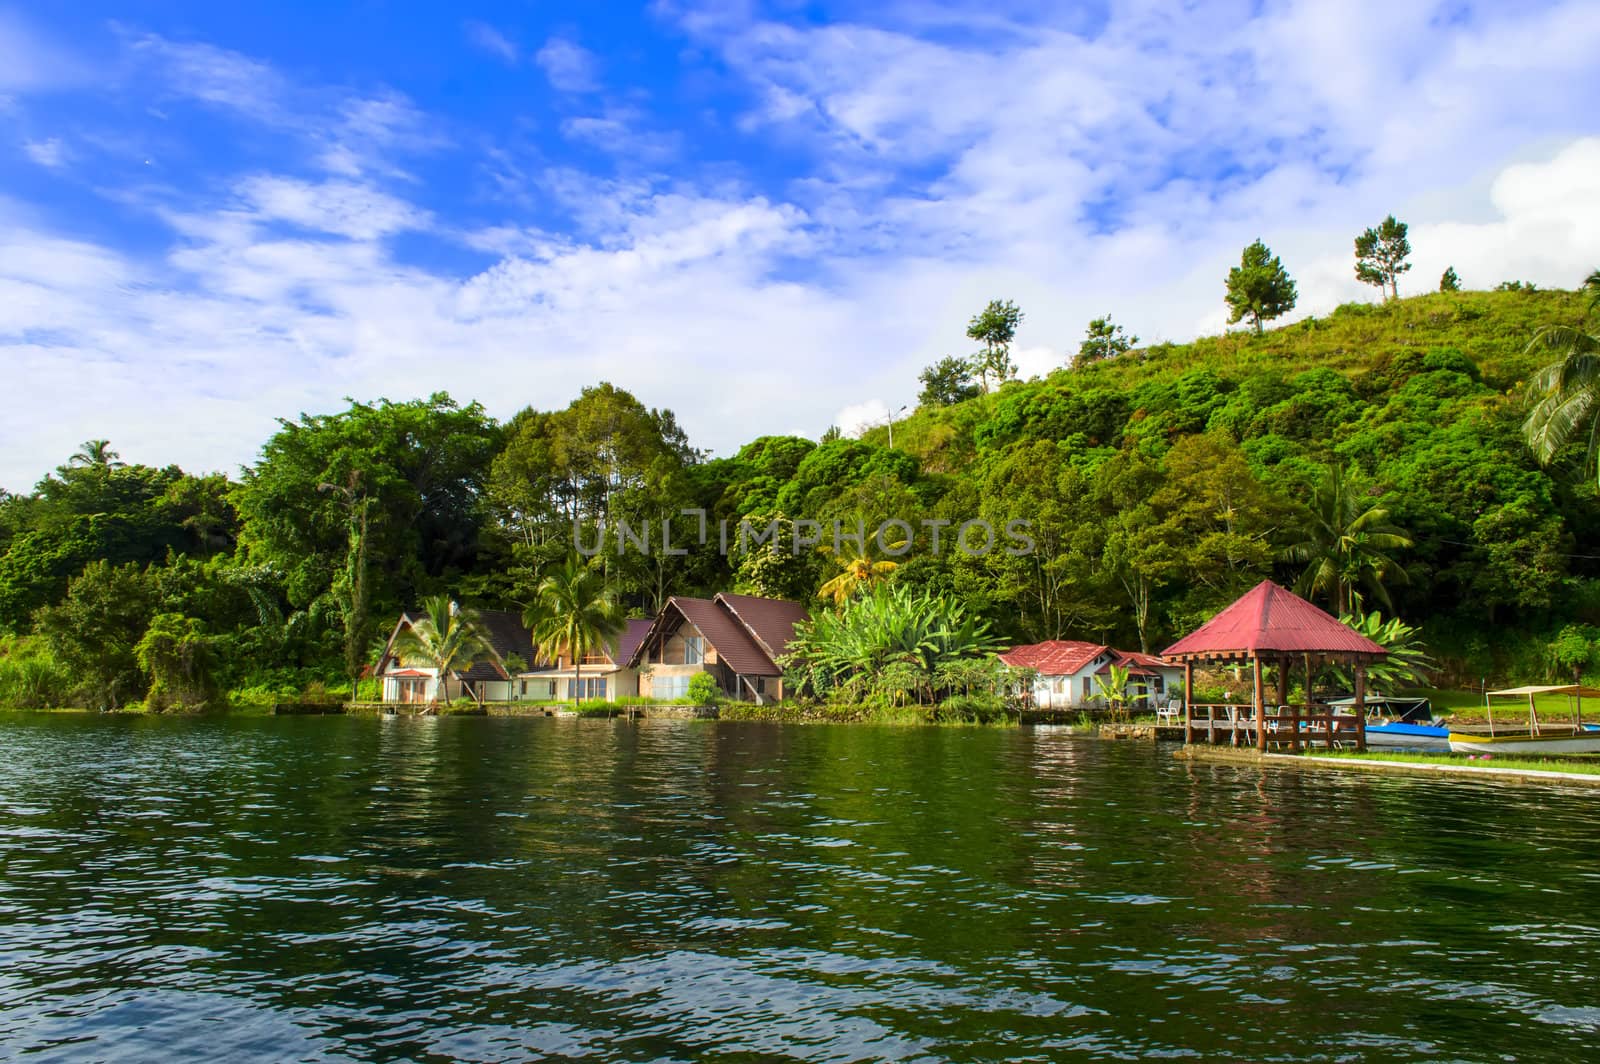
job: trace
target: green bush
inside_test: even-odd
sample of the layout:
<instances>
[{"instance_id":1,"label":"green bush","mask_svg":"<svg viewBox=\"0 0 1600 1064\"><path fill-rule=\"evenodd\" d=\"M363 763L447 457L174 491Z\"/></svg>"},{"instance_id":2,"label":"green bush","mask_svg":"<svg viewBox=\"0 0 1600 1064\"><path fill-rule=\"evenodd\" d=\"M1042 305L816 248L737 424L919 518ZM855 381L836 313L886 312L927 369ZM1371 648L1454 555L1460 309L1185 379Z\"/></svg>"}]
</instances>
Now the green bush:
<instances>
[{"instance_id":1,"label":"green bush","mask_svg":"<svg viewBox=\"0 0 1600 1064\"><path fill-rule=\"evenodd\" d=\"M687 699L690 704L697 705L715 705L723 699L720 689L715 679L709 672L699 672L692 676L689 683Z\"/></svg>"},{"instance_id":2,"label":"green bush","mask_svg":"<svg viewBox=\"0 0 1600 1064\"><path fill-rule=\"evenodd\" d=\"M0 708L14 708L33 709L63 707L70 704L73 684L69 672L39 641L31 639L14 639L0 644Z\"/></svg>"}]
</instances>

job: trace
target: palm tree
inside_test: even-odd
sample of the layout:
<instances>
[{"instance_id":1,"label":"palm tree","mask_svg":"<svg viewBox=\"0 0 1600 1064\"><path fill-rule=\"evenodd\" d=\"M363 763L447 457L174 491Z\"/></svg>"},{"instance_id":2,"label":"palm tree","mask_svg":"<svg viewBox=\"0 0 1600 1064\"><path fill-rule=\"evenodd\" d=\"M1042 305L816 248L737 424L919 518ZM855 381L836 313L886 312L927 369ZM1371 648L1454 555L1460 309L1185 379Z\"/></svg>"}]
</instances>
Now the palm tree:
<instances>
[{"instance_id":1,"label":"palm tree","mask_svg":"<svg viewBox=\"0 0 1600 1064\"><path fill-rule=\"evenodd\" d=\"M1304 508L1298 533L1301 538L1283 552L1290 561L1308 563L1295 589L1308 597L1327 593L1337 614L1353 614L1360 595L1356 588L1365 587L1380 603L1393 609L1385 582L1405 583L1407 573L1387 552L1411 547L1414 543L1402 529L1390 523L1386 500L1367 488L1356 471L1335 465L1328 467L1312 491L1310 503Z\"/></svg>"},{"instance_id":2,"label":"palm tree","mask_svg":"<svg viewBox=\"0 0 1600 1064\"><path fill-rule=\"evenodd\" d=\"M76 468L102 468L111 469L124 467L124 463L120 461L119 453L111 449L109 440L96 439L85 441L80 447L68 460L68 466Z\"/></svg>"},{"instance_id":3,"label":"palm tree","mask_svg":"<svg viewBox=\"0 0 1600 1064\"><path fill-rule=\"evenodd\" d=\"M573 689L581 689L581 666L584 657L597 648L608 645L625 629L626 622L622 607L600 573L590 569L581 557L574 553L548 571L536 587L534 601L525 608L523 620L531 633L534 646L544 659L557 661L564 656L570 658L574 667Z\"/></svg>"},{"instance_id":4,"label":"palm tree","mask_svg":"<svg viewBox=\"0 0 1600 1064\"><path fill-rule=\"evenodd\" d=\"M1131 671L1125 666L1113 664L1108 668L1106 676L1096 675L1094 679L1097 695L1106 702L1114 718L1120 719L1126 716L1126 707L1129 700L1128 689L1131 682ZM1140 699L1146 697L1142 694L1133 697Z\"/></svg>"},{"instance_id":5,"label":"palm tree","mask_svg":"<svg viewBox=\"0 0 1600 1064\"><path fill-rule=\"evenodd\" d=\"M427 616L418 619L400 633L395 642L395 651L401 659L416 660L435 670L437 678L429 706L437 706L440 691L449 672L484 655L490 649L469 614L463 613L447 595L435 595L425 599L423 605Z\"/></svg>"},{"instance_id":6,"label":"palm tree","mask_svg":"<svg viewBox=\"0 0 1600 1064\"><path fill-rule=\"evenodd\" d=\"M849 552L836 553L830 548L824 549L833 556L840 570L822 586L818 593L819 598L833 600L835 607L841 607L849 600L886 582L898 567L899 562L889 559L875 558L870 547L853 540Z\"/></svg>"},{"instance_id":7,"label":"palm tree","mask_svg":"<svg viewBox=\"0 0 1600 1064\"><path fill-rule=\"evenodd\" d=\"M1529 343L1529 351L1539 350L1555 354L1558 359L1541 369L1530 382L1529 394L1534 403L1522 426L1529 448L1542 465L1549 465L1567 445L1586 435L1585 467L1594 466L1600 447L1600 359L1600 335L1573 326L1555 325L1540 330ZM1589 291L1589 310L1600 308L1600 268L1586 277L1583 287Z\"/></svg>"}]
</instances>

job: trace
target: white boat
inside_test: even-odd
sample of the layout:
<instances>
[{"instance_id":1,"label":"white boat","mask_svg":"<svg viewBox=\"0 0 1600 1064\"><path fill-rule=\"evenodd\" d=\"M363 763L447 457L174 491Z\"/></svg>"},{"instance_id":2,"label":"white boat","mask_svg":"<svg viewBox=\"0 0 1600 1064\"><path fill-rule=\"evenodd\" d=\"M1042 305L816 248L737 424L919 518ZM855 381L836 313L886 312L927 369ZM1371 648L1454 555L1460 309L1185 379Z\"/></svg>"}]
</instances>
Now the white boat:
<instances>
[{"instance_id":1,"label":"white boat","mask_svg":"<svg viewBox=\"0 0 1600 1064\"><path fill-rule=\"evenodd\" d=\"M1582 722L1582 698L1586 695L1600 699L1600 690L1573 685L1530 686L1486 692L1489 721L1487 732L1449 730L1449 745L1452 752L1474 754L1577 754L1600 753L1600 728ZM1527 699L1528 722L1526 728L1501 726L1497 729L1492 713L1495 697ZM1550 723L1540 721L1535 703L1537 695L1563 694L1568 696L1573 706L1572 722Z\"/></svg>"}]
</instances>

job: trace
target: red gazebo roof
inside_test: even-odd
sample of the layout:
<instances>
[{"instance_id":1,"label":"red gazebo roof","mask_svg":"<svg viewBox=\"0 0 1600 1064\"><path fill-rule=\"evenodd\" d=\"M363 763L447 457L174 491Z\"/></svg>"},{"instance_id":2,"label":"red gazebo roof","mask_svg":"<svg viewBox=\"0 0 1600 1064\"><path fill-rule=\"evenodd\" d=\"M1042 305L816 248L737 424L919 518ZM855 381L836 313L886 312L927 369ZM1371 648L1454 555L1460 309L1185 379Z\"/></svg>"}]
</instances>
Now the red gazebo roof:
<instances>
[{"instance_id":1,"label":"red gazebo roof","mask_svg":"<svg viewBox=\"0 0 1600 1064\"><path fill-rule=\"evenodd\" d=\"M1266 579L1206 623L1165 650L1163 656L1180 659L1247 660L1251 658L1306 654L1337 658L1369 660L1386 656L1386 648L1363 636L1318 607Z\"/></svg>"}]
</instances>

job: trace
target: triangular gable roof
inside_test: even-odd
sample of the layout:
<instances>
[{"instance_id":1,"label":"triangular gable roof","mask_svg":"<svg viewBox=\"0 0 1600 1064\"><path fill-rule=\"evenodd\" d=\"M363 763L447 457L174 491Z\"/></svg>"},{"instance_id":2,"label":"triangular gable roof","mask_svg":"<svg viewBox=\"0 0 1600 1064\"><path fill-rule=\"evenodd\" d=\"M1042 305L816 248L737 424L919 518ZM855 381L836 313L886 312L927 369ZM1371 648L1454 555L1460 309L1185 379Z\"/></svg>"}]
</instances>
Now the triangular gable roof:
<instances>
[{"instance_id":1,"label":"triangular gable roof","mask_svg":"<svg viewBox=\"0 0 1600 1064\"><path fill-rule=\"evenodd\" d=\"M1379 659L1388 655L1385 649L1304 599L1266 579L1206 623L1165 650L1164 657L1180 659L1244 660L1258 656L1307 654L1358 659Z\"/></svg>"},{"instance_id":2,"label":"triangular gable roof","mask_svg":"<svg viewBox=\"0 0 1600 1064\"><path fill-rule=\"evenodd\" d=\"M489 659L476 661L469 668L453 670L451 674L462 680L507 679L510 675L504 660L514 653L531 664L534 656L531 633L522 623L520 613L502 610L473 610L473 620L491 650ZM377 666L379 673L393 656L394 641L404 628L428 617L427 611L417 610L402 612L387 641Z\"/></svg>"},{"instance_id":3,"label":"triangular gable roof","mask_svg":"<svg viewBox=\"0 0 1600 1064\"><path fill-rule=\"evenodd\" d=\"M745 628L768 658L775 663L777 659L785 654L794 637L795 626L808 618L808 612L802 604L793 601L758 596L718 593L714 600L730 612Z\"/></svg>"},{"instance_id":4,"label":"triangular gable roof","mask_svg":"<svg viewBox=\"0 0 1600 1064\"><path fill-rule=\"evenodd\" d=\"M648 645L656 636L669 630L676 616L694 625L722 660L735 674L754 676L780 676L783 672L756 636L754 627L746 624L728 601L672 595L636 647L628 663L637 666ZM752 596L729 596L744 601L740 604L745 615L760 618L757 622L764 631L763 638L779 639L781 610L773 609L769 617L755 602L779 603L784 600L762 600Z\"/></svg>"}]
</instances>

